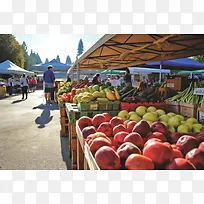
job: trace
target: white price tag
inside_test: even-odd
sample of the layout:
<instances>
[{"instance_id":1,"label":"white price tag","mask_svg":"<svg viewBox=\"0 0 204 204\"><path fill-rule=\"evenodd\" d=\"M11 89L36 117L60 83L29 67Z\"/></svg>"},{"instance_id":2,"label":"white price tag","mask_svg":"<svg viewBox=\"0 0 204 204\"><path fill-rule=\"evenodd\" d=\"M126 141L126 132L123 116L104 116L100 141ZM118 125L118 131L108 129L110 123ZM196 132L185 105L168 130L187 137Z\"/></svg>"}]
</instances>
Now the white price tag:
<instances>
[{"instance_id":1,"label":"white price tag","mask_svg":"<svg viewBox=\"0 0 204 204\"><path fill-rule=\"evenodd\" d=\"M204 88L195 88L194 93L194 95L204 95Z\"/></svg>"},{"instance_id":2,"label":"white price tag","mask_svg":"<svg viewBox=\"0 0 204 204\"><path fill-rule=\"evenodd\" d=\"M167 87L170 88L174 88L174 83L167 83Z\"/></svg>"},{"instance_id":3,"label":"white price tag","mask_svg":"<svg viewBox=\"0 0 204 204\"><path fill-rule=\"evenodd\" d=\"M204 112L199 112L199 120L200 122L204 122Z\"/></svg>"}]
</instances>

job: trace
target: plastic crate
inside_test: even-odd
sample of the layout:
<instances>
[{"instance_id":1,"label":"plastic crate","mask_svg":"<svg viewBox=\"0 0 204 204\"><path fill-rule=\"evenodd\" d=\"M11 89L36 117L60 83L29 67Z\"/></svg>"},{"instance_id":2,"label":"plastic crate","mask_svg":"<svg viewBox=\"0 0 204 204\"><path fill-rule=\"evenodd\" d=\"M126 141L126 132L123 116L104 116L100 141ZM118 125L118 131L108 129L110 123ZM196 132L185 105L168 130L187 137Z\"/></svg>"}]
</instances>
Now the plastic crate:
<instances>
[{"instance_id":1,"label":"plastic crate","mask_svg":"<svg viewBox=\"0 0 204 204\"><path fill-rule=\"evenodd\" d=\"M120 108L120 101L113 101L112 104L112 110L119 110Z\"/></svg>"},{"instance_id":2,"label":"plastic crate","mask_svg":"<svg viewBox=\"0 0 204 204\"><path fill-rule=\"evenodd\" d=\"M65 105L65 109L67 114L68 120L70 124L74 124L76 123L76 119L77 121L80 117L80 113L78 109L77 104L71 103L66 103Z\"/></svg>"},{"instance_id":3,"label":"plastic crate","mask_svg":"<svg viewBox=\"0 0 204 204\"><path fill-rule=\"evenodd\" d=\"M110 101L105 101L107 102L103 101L105 102L100 101L99 103L98 101L98 110L101 111L108 111L112 110L112 102Z\"/></svg>"},{"instance_id":4,"label":"plastic crate","mask_svg":"<svg viewBox=\"0 0 204 204\"><path fill-rule=\"evenodd\" d=\"M91 111L98 110L98 101L92 101L87 103L83 102L78 103L78 110L81 111Z\"/></svg>"},{"instance_id":5,"label":"plastic crate","mask_svg":"<svg viewBox=\"0 0 204 204\"><path fill-rule=\"evenodd\" d=\"M113 117L118 115L119 111L120 110L116 111L110 111L110 113L109 114Z\"/></svg>"}]
</instances>

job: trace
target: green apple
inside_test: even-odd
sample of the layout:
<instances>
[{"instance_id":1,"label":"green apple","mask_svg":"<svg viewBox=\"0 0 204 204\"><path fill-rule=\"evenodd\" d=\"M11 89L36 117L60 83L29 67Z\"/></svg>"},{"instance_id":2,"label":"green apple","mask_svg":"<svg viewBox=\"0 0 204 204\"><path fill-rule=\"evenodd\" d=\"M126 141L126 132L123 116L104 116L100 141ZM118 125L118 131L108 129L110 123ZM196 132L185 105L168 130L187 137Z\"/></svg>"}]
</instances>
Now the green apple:
<instances>
[{"instance_id":1,"label":"green apple","mask_svg":"<svg viewBox=\"0 0 204 204\"><path fill-rule=\"evenodd\" d=\"M141 117L139 116L135 113L136 114L132 114L129 119L130 120L132 120L138 122L141 120Z\"/></svg>"},{"instance_id":2,"label":"green apple","mask_svg":"<svg viewBox=\"0 0 204 204\"><path fill-rule=\"evenodd\" d=\"M199 124L193 124L192 128L193 132L201 132L203 128L203 125Z\"/></svg>"},{"instance_id":3,"label":"green apple","mask_svg":"<svg viewBox=\"0 0 204 204\"><path fill-rule=\"evenodd\" d=\"M159 117L160 121L163 121L168 122L168 121L170 117L167 115L162 115Z\"/></svg>"},{"instance_id":4,"label":"green apple","mask_svg":"<svg viewBox=\"0 0 204 204\"><path fill-rule=\"evenodd\" d=\"M175 113L171 112L170 111L167 115L170 117L172 117L176 115Z\"/></svg>"},{"instance_id":5,"label":"green apple","mask_svg":"<svg viewBox=\"0 0 204 204\"><path fill-rule=\"evenodd\" d=\"M140 106L136 108L136 112L139 116L143 116L146 112L147 108L144 106Z\"/></svg>"},{"instance_id":6,"label":"green apple","mask_svg":"<svg viewBox=\"0 0 204 204\"><path fill-rule=\"evenodd\" d=\"M183 124L187 126L188 126L190 132L191 132L193 124L190 122L186 122L186 120Z\"/></svg>"},{"instance_id":7,"label":"green apple","mask_svg":"<svg viewBox=\"0 0 204 204\"><path fill-rule=\"evenodd\" d=\"M184 121L184 117L181 115L176 115L176 117L177 117L181 120L179 121Z\"/></svg>"},{"instance_id":8,"label":"green apple","mask_svg":"<svg viewBox=\"0 0 204 204\"><path fill-rule=\"evenodd\" d=\"M134 114L138 114L136 112L133 111L129 112L129 114L130 116Z\"/></svg>"},{"instance_id":9,"label":"green apple","mask_svg":"<svg viewBox=\"0 0 204 204\"><path fill-rule=\"evenodd\" d=\"M151 106L147 108L147 112L155 112L156 110L157 109L153 106Z\"/></svg>"},{"instance_id":10,"label":"green apple","mask_svg":"<svg viewBox=\"0 0 204 204\"><path fill-rule=\"evenodd\" d=\"M159 115L160 116L165 115L166 114L164 110L160 109L156 110L156 111Z\"/></svg>"},{"instance_id":11,"label":"green apple","mask_svg":"<svg viewBox=\"0 0 204 204\"><path fill-rule=\"evenodd\" d=\"M169 129L168 127L169 132L174 133L172 132L176 132L175 128L173 126L169 125L168 124Z\"/></svg>"},{"instance_id":12,"label":"green apple","mask_svg":"<svg viewBox=\"0 0 204 204\"><path fill-rule=\"evenodd\" d=\"M161 121L161 123L163 123L167 128L168 124L168 123L164 121Z\"/></svg>"},{"instance_id":13,"label":"green apple","mask_svg":"<svg viewBox=\"0 0 204 204\"><path fill-rule=\"evenodd\" d=\"M157 118L156 114L149 112L147 113L143 116L143 120L144 119L148 121L153 121L153 122L158 120L158 116Z\"/></svg>"},{"instance_id":14,"label":"green apple","mask_svg":"<svg viewBox=\"0 0 204 204\"><path fill-rule=\"evenodd\" d=\"M198 123L197 119L193 118L188 118L186 121L194 124Z\"/></svg>"},{"instance_id":15,"label":"green apple","mask_svg":"<svg viewBox=\"0 0 204 204\"><path fill-rule=\"evenodd\" d=\"M122 118L124 121L128 120L129 118L129 114L127 110L123 110L118 113L118 117Z\"/></svg>"},{"instance_id":16,"label":"green apple","mask_svg":"<svg viewBox=\"0 0 204 204\"><path fill-rule=\"evenodd\" d=\"M170 117L168 121L168 125L170 125L176 128L180 125L180 119L178 117L174 116Z\"/></svg>"},{"instance_id":17,"label":"green apple","mask_svg":"<svg viewBox=\"0 0 204 204\"><path fill-rule=\"evenodd\" d=\"M189 132L189 127L186 125L184 124L182 124L178 126L177 131L177 132L182 133L188 134L187 133Z\"/></svg>"}]
</instances>

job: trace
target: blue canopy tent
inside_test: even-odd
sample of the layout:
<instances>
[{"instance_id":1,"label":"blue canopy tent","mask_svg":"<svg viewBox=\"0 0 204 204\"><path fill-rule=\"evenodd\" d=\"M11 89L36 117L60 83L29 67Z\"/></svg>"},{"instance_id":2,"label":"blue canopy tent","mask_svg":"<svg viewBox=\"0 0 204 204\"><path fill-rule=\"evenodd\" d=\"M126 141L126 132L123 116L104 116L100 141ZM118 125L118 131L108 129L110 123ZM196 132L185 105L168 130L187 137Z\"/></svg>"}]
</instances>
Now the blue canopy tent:
<instances>
[{"instance_id":1,"label":"blue canopy tent","mask_svg":"<svg viewBox=\"0 0 204 204\"><path fill-rule=\"evenodd\" d=\"M188 58L179 58L181 59L170 60L160 61L147 63L146 65L153 67L160 68L160 70L164 68L172 69L189 70L195 70L204 69L204 64L196 61L192 59ZM161 71L160 73L160 81L161 79Z\"/></svg>"}]
</instances>

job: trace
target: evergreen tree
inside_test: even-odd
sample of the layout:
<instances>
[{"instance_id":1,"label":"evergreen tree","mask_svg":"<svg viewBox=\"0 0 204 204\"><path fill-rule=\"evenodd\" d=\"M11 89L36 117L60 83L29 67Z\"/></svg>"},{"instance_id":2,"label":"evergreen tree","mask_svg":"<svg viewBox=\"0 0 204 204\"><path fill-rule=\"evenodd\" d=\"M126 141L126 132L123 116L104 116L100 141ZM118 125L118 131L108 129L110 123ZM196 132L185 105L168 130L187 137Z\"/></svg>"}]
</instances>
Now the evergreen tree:
<instances>
[{"instance_id":1,"label":"evergreen tree","mask_svg":"<svg viewBox=\"0 0 204 204\"><path fill-rule=\"evenodd\" d=\"M45 63L49 63L48 57L47 59L46 57Z\"/></svg>"},{"instance_id":2,"label":"evergreen tree","mask_svg":"<svg viewBox=\"0 0 204 204\"><path fill-rule=\"evenodd\" d=\"M24 68L24 47L21 45L19 43L15 38L15 36L10 34L0 34L0 63L6 60L10 60L11 61L17 65L22 68Z\"/></svg>"},{"instance_id":3,"label":"evergreen tree","mask_svg":"<svg viewBox=\"0 0 204 204\"><path fill-rule=\"evenodd\" d=\"M194 56L193 59L199 62L204 63L204 55L196 55L198 56Z\"/></svg>"},{"instance_id":4,"label":"evergreen tree","mask_svg":"<svg viewBox=\"0 0 204 204\"><path fill-rule=\"evenodd\" d=\"M80 56L83 52L84 51L84 47L82 39L80 39L78 44L77 55L78 56Z\"/></svg>"},{"instance_id":5,"label":"evergreen tree","mask_svg":"<svg viewBox=\"0 0 204 204\"><path fill-rule=\"evenodd\" d=\"M71 65L72 61L71 63L71 59L69 55L68 55L66 59L66 64Z\"/></svg>"},{"instance_id":6,"label":"evergreen tree","mask_svg":"<svg viewBox=\"0 0 204 204\"><path fill-rule=\"evenodd\" d=\"M38 53L37 52L36 58L37 64L43 63L42 62L42 61Z\"/></svg>"},{"instance_id":7,"label":"evergreen tree","mask_svg":"<svg viewBox=\"0 0 204 204\"><path fill-rule=\"evenodd\" d=\"M60 62L60 58L59 55L57 55L56 60Z\"/></svg>"}]
</instances>

